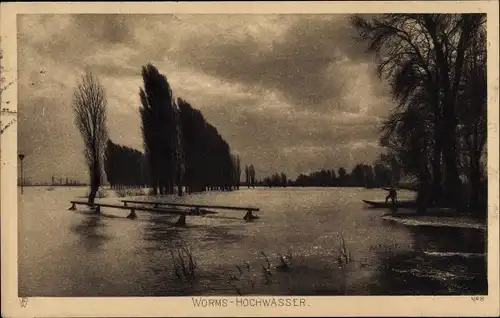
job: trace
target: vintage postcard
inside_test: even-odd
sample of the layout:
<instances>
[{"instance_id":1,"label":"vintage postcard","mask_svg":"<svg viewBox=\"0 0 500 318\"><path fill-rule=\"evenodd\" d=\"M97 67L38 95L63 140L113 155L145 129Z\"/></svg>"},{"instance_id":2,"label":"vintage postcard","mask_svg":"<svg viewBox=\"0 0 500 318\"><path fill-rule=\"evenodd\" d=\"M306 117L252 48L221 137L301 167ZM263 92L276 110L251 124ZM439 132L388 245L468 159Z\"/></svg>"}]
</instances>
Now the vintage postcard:
<instances>
[{"instance_id":1,"label":"vintage postcard","mask_svg":"<svg viewBox=\"0 0 500 318\"><path fill-rule=\"evenodd\" d=\"M499 5L497 1L338 2L1 3L1 308L3 317L359 316L499 316L499 310L498 123Z\"/></svg>"}]
</instances>

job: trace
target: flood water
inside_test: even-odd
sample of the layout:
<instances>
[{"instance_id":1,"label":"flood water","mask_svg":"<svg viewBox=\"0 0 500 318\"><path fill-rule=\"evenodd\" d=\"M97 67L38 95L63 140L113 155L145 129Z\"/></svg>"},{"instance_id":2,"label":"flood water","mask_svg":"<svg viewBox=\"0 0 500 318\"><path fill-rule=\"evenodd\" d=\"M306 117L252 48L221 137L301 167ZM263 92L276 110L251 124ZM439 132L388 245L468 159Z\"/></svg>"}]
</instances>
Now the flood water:
<instances>
[{"instance_id":1,"label":"flood water","mask_svg":"<svg viewBox=\"0 0 500 318\"><path fill-rule=\"evenodd\" d=\"M487 294L486 274L485 231L437 227L407 226L383 220L382 215L388 211L366 209L360 199L381 200L386 195L385 191L354 188L321 188L243 189L231 192L210 192L188 196L162 199L167 201L260 207L259 219L252 222L243 221L243 211L222 211L216 215L188 216L186 228L170 226L176 217L139 212L136 220L127 219L128 210L103 208L99 216L86 213L87 209L78 205L78 211L68 211L70 200L80 199L87 193L87 188L41 187L26 187L19 201L19 296L136 296L209 295L387 295ZM195 273L191 280L177 277L172 258L181 246L189 247L196 266ZM273 267L280 264L279 255L292 255L288 270L281 271ZM120 198L108 189L108 196L98 202L119 203ZM265 254L271 263L270 276L263 268L266 264ZM351 256L348 262L339 257L343 251ZM412 197L410 193L399 193L400 199Z\"/></svg>"}]
</instances>

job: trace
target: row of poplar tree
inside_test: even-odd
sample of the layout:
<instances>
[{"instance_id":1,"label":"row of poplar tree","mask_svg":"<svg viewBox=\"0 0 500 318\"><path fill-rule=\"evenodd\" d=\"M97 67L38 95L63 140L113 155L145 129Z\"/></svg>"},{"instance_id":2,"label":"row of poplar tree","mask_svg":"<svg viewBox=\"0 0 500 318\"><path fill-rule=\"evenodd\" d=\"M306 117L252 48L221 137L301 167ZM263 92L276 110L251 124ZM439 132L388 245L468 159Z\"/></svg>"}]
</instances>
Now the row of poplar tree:
<instances>
[{"instance_id":1,"label":"row of poplar tree","mask_svg":"<svg viewBox=\"0 0 500 318\"><path fill-rule=\"evenodd\" d=\"M173 93L166 77L151 64L142 67L142 75L144 87L140 89L142 133L145 152L116 144L109 140L107 144L104 166L108 181L113 188L131 187L151 187L154 194L172 194L176 192L181 196L184 188L187 193L199 192L207 190L215 190L230 191L239 188L241 175L240 158L231 154L230 146L221 136L216 128L206 121L202 113L187 102L180 98L174 99Z\"/></svg>"}]
</instances>

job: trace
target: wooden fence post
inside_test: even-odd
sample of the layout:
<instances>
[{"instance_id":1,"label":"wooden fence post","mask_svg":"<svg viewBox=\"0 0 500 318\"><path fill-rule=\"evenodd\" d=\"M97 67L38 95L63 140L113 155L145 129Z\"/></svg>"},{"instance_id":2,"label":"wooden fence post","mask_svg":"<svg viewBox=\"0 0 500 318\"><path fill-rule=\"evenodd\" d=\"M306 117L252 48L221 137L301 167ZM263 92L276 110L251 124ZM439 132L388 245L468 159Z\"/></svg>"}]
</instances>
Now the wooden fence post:
<instances>
[{"instance_id":1,"label":"wooden fence post","mask_svg":"<svg viewBox=\"0 0 500 318\"><path fill-rule=\"evenodd\" d=\"M177 226L185 226L186 224L186 216L185 214L181 214L179 218L175 224Z\"/></svg>"},{"instance_id":2,"label":"wooden fence post","mask_svg":"<svg viewBox=\"0 0 500 318\"><path fill-rule=\"evenodd\" d=\"M127 217L127 218L132 219L136 219L137 217L136 212L135 214L135 209L131 209L130 213Z\"/></svg>"}]
</instances>

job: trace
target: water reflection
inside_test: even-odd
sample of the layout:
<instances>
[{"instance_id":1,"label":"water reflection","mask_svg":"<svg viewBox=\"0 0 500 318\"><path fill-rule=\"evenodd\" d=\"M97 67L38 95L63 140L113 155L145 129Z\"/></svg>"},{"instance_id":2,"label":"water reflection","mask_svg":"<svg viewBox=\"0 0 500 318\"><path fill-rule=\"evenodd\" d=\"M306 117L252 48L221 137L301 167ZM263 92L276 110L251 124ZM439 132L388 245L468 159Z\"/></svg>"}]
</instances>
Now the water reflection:
<instances>
[{"instance_id":1,"label":"water reflection","mask_svg":"<svg viewBox=\"0 0 500 318\"><path fill-rule=\"evenodd\" d=\"M98 215L92 215L88 214L82 219L79 224L73 225L71 228L72 232L80 236L80 239L77 241L88 251L95 251L99 249L105 241L109 240L109 236L103 233L106 226L102 220L102 216Z\"/></svg>"},{"instance_id":2,"label":"water reflection","mask_svg":"<svg viewBox=\"0 0 500 318\"><path fill-rule=\"evenodd\" d=\"M243 226L240 219L237 219L238 222L234 224L219 224L215 226L212 224L197 224L192 221L195 216L188 217L187 225L183 227L172 226L173 221L176 218L161 216L163 217L153 217L149 218L148 222L143 228L143 236L144 240L158 243L156 248L160 249L165 246L165 242L173 243L185 240L188 242L193 241L194 244L203 243L211 243L226 244L240 242L244 236L241 230Z\"/></svg>"},{"instance_id":3,"label":"water reflection","mask_svg":"<svg viewBox=\"0 0 500 318\"><path fill-rule=\"evenodd\" d=\"M148 220L149 222L144 225L143 232L143 238L145 241L157 243L158 244L154 244L154 248L161 249L165 243L171 242L180 239L181 237L180 233L183 229L179 227L174 227L172 224L174 220L170 217L161 216L163 217L152 217Z\"/></svg>"},{"instance_id":4,"label":"water reflection","mask_svg":"<svg viewBox=\"0 0 500 318\"><path fill-rule=\"evenodd\" d=\"M486 231L475 229L444 227L421 226L415 227L409 227L408 229L415 243L415 249L422 251L454 252L475 253L484 253L486 250L486 244L487 240Z\"/></svg>"},{"instance_id":5,"label":"water reflection","mask_svg":"<svg viewBox=\"0 0 500 318\"><path fill-rule=\"evenodd\" d=\"M488 287L486 274L485 233L481 231L472 229L462 229L439 227L428 227L420 226L408 228L414 241L414 250L410 251L405 250L381 251L376 252L380 262L377 273L369 287L371 295L468 295L487 294Z\"/></svg>"}]
</instances>

